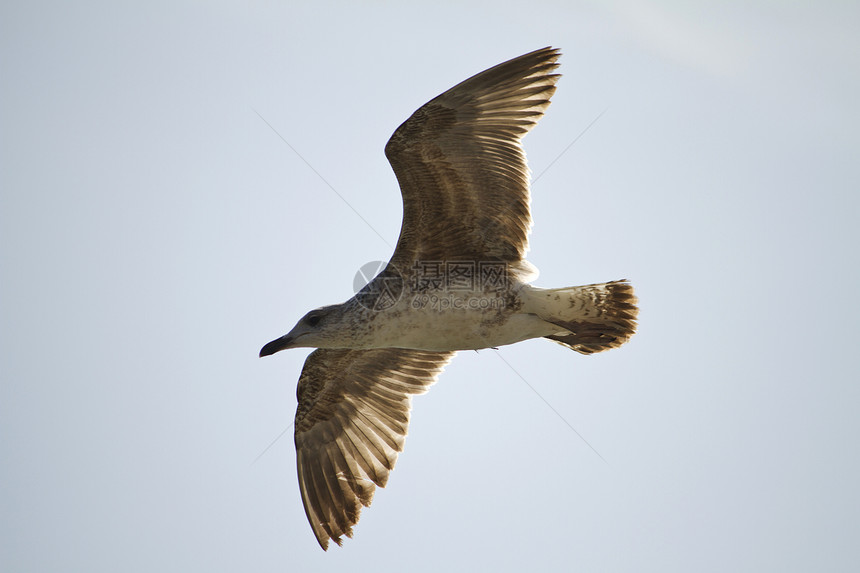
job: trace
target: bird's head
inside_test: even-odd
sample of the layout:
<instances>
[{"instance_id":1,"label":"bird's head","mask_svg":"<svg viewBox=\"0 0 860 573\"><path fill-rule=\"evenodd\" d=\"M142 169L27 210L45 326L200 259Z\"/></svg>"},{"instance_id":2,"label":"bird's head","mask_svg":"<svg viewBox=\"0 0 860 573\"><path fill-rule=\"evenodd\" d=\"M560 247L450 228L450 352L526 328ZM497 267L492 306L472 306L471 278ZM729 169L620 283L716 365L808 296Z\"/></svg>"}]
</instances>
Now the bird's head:
<instances>
[{"instance_id":1,"label":"bird's head","mask_svg":"<svg viewBox=\"0 0 860 573\"><path fill-rule=\"evenodd\" d=\"M313 310L300 319L290 332L283 336L266 344L260 351L260 357L271 355L282 350L293 348L319 348L336 346L333 341L341 330L339 323L342 314L340 305L331 305Z\"/></svg>"}]
</instances>

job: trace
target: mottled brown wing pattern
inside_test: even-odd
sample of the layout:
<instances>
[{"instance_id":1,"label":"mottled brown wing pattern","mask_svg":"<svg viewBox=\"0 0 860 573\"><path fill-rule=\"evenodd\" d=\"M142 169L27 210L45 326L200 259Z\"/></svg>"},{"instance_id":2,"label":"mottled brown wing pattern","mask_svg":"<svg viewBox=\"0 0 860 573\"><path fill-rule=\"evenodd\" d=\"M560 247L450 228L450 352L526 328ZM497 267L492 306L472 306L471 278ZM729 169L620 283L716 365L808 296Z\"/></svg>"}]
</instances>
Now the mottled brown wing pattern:
<instances>
[{"instance_id":1,"label":"mottled brown wing pattern","mask_svg":"<svg viewBox=\"0 0 860 573\"><path fill-rule=\"evenodd\" d=\"M362 507L370 505L376 486L384 487L404 444L408 426L412 395L426 392L455 353L384 348L371 350L319 349L310 354L305 363L297 388L298 405L295 422L295 439L299 485L306 514L319 543L326 550L330 539L341 545L341 536L351 537Z\"/></svg>"},{"instance_id":2,"label":"mottled brown wing pattern","mask_svg":"<svg viewBox=\"0 0 860 573\"><path fill-rule=\"evenodd\" d=\"M401 233L391 263L402 271L418 260L475 260L517 262L525 256L531 224L528 170L520 140L537 122L548 106L559 75L551 73L557 68L558 49L544 48L493 67L457 85L424 105L396 130L384 149L400 184L404 206Z\"/></svg>"}]
</instances>

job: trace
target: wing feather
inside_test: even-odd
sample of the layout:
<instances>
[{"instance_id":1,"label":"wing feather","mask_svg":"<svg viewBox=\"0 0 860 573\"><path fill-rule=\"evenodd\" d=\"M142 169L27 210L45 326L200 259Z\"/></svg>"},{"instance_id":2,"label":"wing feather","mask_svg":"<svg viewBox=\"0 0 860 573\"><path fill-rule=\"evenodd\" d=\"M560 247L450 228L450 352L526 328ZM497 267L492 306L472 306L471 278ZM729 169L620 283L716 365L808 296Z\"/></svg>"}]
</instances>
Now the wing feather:
<instances>
[{"instance_id":1,"label":"wing feather","mask_svg":"<svg viewBox=\"0 0 860 573\"><path fill-rule=\"evenodd\" d=\"M330 539L340 545L342 536L351 537L362 507L370 505L376 486L384 487L405 443L412 395L425 392L455 353L384 348L367 350L323 349L314 351L307 359L299 380L295 438L298 476L305 511L318 542L326 550Z\"/></svg>"},{"instance_id":2,"label":"wing feather","mask_svg":"<svg viewBox=\"0 0 860 573\"><path fill-rule=\"evenodd\" d=\"M528 236L531 226L528 168L520 140L537 122L548 106L559 75L551 73L557 68L558 49L544 48L500 64L466 80L425 104L395 131L384 150L401 186L404 213L400 236L390 263L402 272L411 268L415 261L442 261L446 260L501 261L510 263L511 270L530 271L528 266L517 267L528 249Z\"/></svg>"}]
</instances>

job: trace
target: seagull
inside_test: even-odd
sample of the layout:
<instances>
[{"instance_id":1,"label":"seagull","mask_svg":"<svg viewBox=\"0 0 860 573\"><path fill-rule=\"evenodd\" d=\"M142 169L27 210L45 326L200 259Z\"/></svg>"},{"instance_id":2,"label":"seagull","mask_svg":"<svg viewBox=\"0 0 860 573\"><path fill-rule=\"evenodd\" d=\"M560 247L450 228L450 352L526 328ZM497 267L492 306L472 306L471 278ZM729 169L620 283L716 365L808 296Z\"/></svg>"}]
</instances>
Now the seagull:
<instances>
[{"instance_id":1,"label":"seagull","mask_svg":"<svg viewBox=\"0 0 860 573\"><path fill-rule=\"evenodd\" d=\"M348 301L309 311L287 334L263 346L260 357L293 348L316 348L307 358L298 381L294 432L299 486L305 511L318 544L326 551L331 540L341 546L342 536L351 537L363 507L370 506L376 487L384 487L404 446L413 395L425 393L457 351L500 347L533 338L546 338L585 355L621 346L634 334L638 310L632 286L625 280L582 286L549 289L532 286L538 270L525 260L531 226L529 173L521 140L543 115L556 88L559 50L547 47L499 64L460 83L422 106L397 128L384 149L399 183L403 201L403 219L399 239L390 261L378 275Z\"/></svg>"}]
</instances>

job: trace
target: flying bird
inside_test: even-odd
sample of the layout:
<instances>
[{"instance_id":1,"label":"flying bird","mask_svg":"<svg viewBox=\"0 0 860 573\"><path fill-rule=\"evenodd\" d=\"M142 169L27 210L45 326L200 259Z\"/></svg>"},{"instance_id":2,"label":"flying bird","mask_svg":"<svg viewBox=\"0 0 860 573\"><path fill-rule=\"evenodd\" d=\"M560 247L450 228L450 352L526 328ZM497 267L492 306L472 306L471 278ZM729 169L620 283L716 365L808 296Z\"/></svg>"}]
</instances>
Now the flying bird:
<instances>
[{"instance_id":1,"label":"flying bird","mask_svg":"<svg viewBox=\"0 0 860 573\"><path fill-rule=\"evenodd\" d=\"M376 486L384 487L404 445L413 395L425 393L458 350L493 348L533 338L546 338L586 355L620 346L634 334L638 309L632 287L626 280L583 286L548 289L530 285L538 270L525 260L531 226L529 176L521 140L543 115L556 88L559 50L547 47L504 62L468 79L429 101L397 128L384 149L399 183L403 200L403 219L399 239L388 265L349 301L309 311L287 334L263 346L260 357L291 348L317 348L307 358L298 382L295 427L298 479L305 512L319 544L325 551L331 539L340 546L343 536L351 537L362 507L370 505Z\"/></svg>"}]
</instances>

